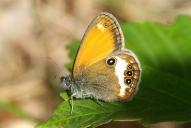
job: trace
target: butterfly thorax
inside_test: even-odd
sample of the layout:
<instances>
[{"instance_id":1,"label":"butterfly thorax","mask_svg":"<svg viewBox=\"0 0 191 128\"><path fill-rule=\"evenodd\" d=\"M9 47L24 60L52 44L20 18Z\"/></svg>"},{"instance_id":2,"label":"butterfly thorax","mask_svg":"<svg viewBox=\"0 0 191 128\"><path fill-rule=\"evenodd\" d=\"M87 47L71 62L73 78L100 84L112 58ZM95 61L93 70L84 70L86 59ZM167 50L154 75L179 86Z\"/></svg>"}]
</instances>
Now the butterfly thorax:
<instances>
[{"instance_id":1,"label":"butterfly thorax","mask_svg":"<svg viewBox=\"0 0 191 128\"><path fill-rule=\"evenodd\" d=\"M81 80L74 80L72 76L65 76L67 77L63 76L65 77L61 77L61 81L60 84L64 89L65 90L70 92L71 94L71 96L78 98L83 98L87 97L87 96L84 86L84 82ZM89 95L88 97L90 97Z\"/></svg>"}]
</instances>

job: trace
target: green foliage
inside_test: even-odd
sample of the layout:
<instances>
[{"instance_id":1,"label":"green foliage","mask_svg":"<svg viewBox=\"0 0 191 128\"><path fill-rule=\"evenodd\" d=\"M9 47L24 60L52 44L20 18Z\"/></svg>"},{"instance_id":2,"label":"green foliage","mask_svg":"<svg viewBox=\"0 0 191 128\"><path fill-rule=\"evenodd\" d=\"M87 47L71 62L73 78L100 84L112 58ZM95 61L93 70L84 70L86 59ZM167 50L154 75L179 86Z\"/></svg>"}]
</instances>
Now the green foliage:
<instances>
[{"instance_id":1,"label":"green foliage","mask_svg":"<svg viewBox=\"0 0 191 128\"><path fill-rule=\"evenodd\" d=\"M191 86L190 82L191 76L190 74L191 70L191 21L191 17L183 16L179 16L171 25L167 26L157 23L137 23L121 24L121 26L125 35L126 47L134 52L138 57L142 66L142 80L138 92L132 100L128 102L112 102L108 103L99 101L99 102L90 99L78 100L74 100L74 113L70 116L70 105L67 99L60 104L50 119L46 122L38 126L40 128L54 127L75 128L81 128L91 126L96 126L112 120L120 120L139 119L146 124L164 121L191 121ZM73 43L68 47L71 49L70 54L73 60L75 55L71 55L72 53L76 53L79 43Z\"/></svg>"}]
</instances>

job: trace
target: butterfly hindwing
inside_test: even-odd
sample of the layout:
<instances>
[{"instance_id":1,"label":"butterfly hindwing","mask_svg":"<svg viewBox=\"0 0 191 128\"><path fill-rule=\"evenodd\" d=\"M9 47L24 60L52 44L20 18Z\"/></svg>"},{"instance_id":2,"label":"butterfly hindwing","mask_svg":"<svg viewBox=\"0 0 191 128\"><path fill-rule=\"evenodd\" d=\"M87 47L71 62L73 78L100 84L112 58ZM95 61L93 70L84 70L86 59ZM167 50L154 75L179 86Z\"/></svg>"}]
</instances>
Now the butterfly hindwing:
<instances>
[{"instance_id":1,"label":"butterfly hindwing","mask_svg":"<svg viewBox=\"0 0 191 128\"><path fill-rule=\"evenodd\" d=\"M138 60L137 60L135 55L134 55L129 51L119 51L91 65L81 72L81 75L79 76L81 80L86 82L84 86L85 86L84 91L85 92L91 95L97 99L101 99L105 101L126 100L127 100L132 96L134 95L138 87L137 87L140 80L140 68Z\"/></svg>"},{"instance_id":2,"label":"butterfly hindwing","mask_svg":"<svg viewBox=\"0 0 191 128\"><path fill-rule=\"evenodd\" d=\"M139 82L140 82L141 74L141 69L140 64L135 54L132 52L128 50L125 50L121 51L115 55L115 58L117 58L117 65L115 67L115 74L119 81L118 82L120 86L119 85L120 90L118 96L119 99L123 100L127 100L131 98L135 93L138 88Z\"/></svg>"},{"instance_id":3,"label":"butterfly hindwing","mask_svg":"<svg viewBox=\"0 0 191 128\"><path fill-rule=\"evenodd\" d=\"M119 25L117 21L113 15L104 12L95 18L89 26L83 38L77 55L75 61L73 68L73 75L74 79L77 78L77 77L81 71L82 70L89 66L110 55L116 51L120 51L123 48L124 42L123 34Z\"/></svg>"}]
</instances>

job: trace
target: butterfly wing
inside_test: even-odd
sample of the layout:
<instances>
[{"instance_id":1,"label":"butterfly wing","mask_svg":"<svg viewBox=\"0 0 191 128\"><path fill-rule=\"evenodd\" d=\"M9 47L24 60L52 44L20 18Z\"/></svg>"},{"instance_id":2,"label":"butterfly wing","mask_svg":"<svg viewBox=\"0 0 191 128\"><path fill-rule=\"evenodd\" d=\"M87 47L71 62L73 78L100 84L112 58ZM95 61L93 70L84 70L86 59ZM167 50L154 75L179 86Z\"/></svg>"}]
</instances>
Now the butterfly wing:
<instances>
[{"instance_id":1,"label":"butterfly wing","mask_svg":"<svg viewBox=\"0 0 191 128\"><path fill-rule=\"evenodd\" d=\"M119 51L87 67L87 69L82 71L82 80L85 81L84 88L84 90L83 90L85 94L89 94L95 98L97 99L101 99L105 101L126 100L130 99L135 93L138 87L140 79L140 74L141 70L139 62L135 55L130 51L126 50L122 51Z\"/></svg>"},{"instance_id":2,"label":"butterfly wing","mask_svg":"<svg viewBox=\"0 0 191 128\"><path fill-rule=\"evenodd\" d=\"M105 58L110 55L116 51L120 51L123 48L124 42L123 34L117 21L113 15L103 12L105 13L102 13L93 20L89 26L83 38L75 60L75 62L73 66L73 76L75 80L78 76L80 72L88 67L93 64Z\"/></svg>"}]
</instances>

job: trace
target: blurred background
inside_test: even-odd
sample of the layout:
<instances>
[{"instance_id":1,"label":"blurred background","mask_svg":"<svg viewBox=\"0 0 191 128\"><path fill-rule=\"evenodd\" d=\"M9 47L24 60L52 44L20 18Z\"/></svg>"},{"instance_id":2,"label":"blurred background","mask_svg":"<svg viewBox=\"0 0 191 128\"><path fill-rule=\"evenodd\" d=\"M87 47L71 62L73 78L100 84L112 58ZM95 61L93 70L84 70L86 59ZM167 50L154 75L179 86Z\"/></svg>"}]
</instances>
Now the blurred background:
<instances>
[{"instance_id":1,"label":"blurred background","mask_svg":"<svg viewBox=\"0 0 191 128\"><path fill-rule=\"evenodd\" d=\"M147 21L152 21L161 22L168 25L177 15L184 14L191 15L191 0L108 0L29 0L0 0L0 80L0 128L33 128L36 124L49 118L53 110L61 100L59 96L59 91L61 90L58 85L59 81L59 77L68 73L64 66L69 61L67 49L65 47L74 39L81 39L87 26L93 18L101 12L104 11L110 12L116 16L118 20L125 21L134 21L138 22ZM101 128L121 127L142 128L144 127L136 122L111 122L111 123L98 127ZM189 124L179 124L175 122L161 122L163 123L154 124L146 127L153 128L187 128L191 127Z\"/></svg>"}]
</instances>

